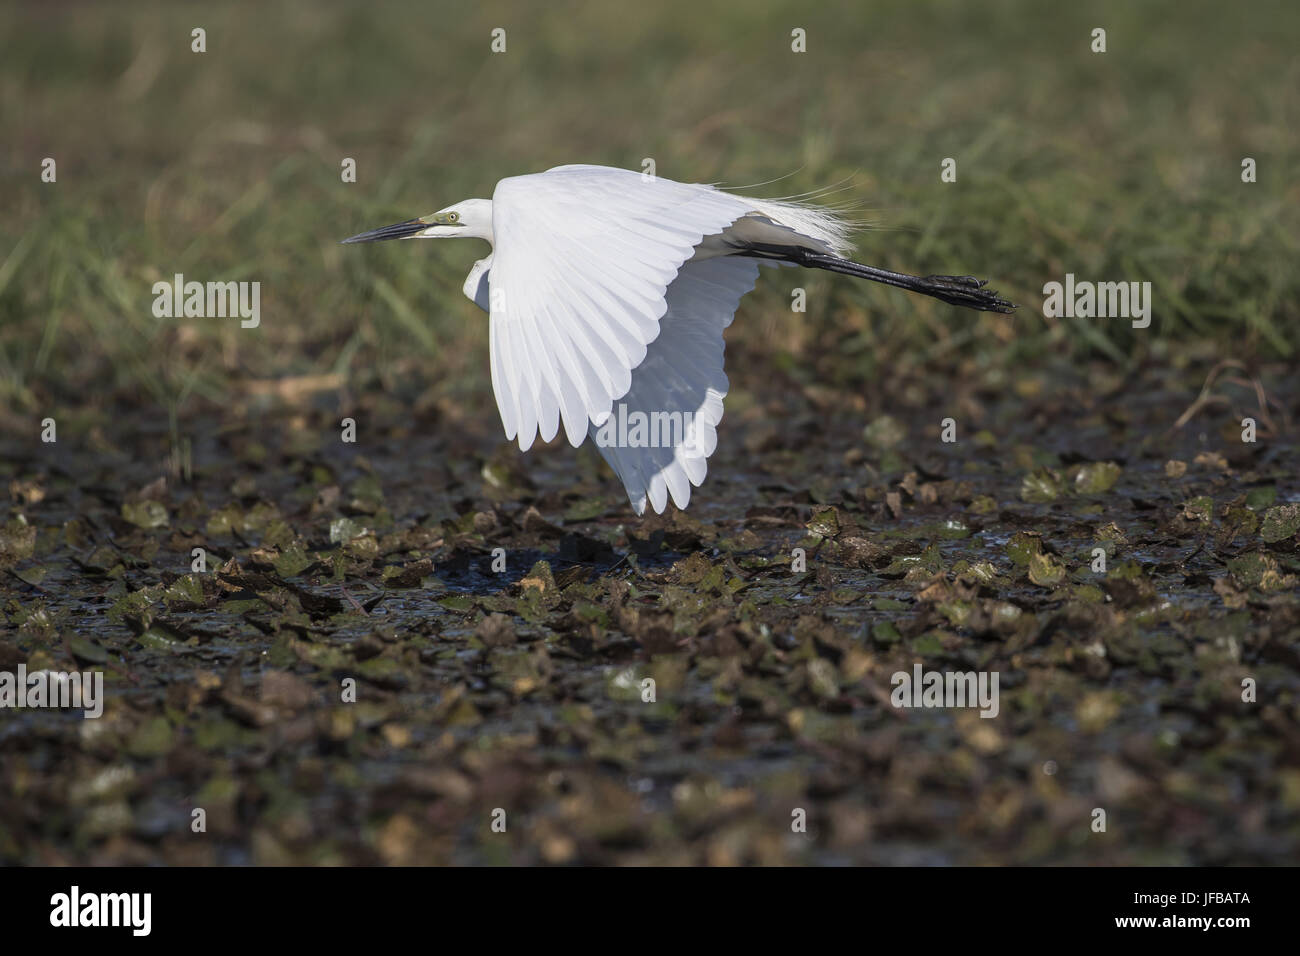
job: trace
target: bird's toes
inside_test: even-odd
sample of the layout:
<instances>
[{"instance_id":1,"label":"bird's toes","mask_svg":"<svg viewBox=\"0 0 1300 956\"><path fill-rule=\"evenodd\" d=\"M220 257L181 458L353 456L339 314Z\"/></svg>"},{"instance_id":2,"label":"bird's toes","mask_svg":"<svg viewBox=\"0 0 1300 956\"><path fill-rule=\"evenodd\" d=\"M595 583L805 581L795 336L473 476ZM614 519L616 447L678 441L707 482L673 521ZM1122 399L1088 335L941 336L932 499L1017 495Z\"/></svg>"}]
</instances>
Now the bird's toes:
<instances>
[{"instance_id":1,"label":"bird's toes","mask_svg":"<svg viewBox=\"0 0 1300 956\"><path fill-rule=\"evenodd\" d=\"M1004 299L995 290L981 289L977 291L973 290L966 292L955 292L949 296L944 296L945 300L952 304L959 305L983 311L990 311L1008 314L1016 311L1016 306L1008 300Z\"/></svg>"},{"instance_id":2,"label":"bird's toes","mask_svg":"<svg viewBox=\"0 0 1300 956\"><path fill-rule=\"evenodd\" d=\"M987 284L987 280L980 279L973 276L932 275L926 278L933 282L959 286L968 288L977 289Z\"/></svg>"},{"instance_id":3,"label":"bird's toes","mask_svg":"<svg viewBox=\"0 0 1300 956\"><path fill-rule=\"evenodd\" d=\"M988 290L984 293L987 297L986 303L981 307L987 311L993 311L1005 314L1015 313L1016 309L1016 305L998 295L996 291L992 290Z\"/></svg>"}]
</instances>

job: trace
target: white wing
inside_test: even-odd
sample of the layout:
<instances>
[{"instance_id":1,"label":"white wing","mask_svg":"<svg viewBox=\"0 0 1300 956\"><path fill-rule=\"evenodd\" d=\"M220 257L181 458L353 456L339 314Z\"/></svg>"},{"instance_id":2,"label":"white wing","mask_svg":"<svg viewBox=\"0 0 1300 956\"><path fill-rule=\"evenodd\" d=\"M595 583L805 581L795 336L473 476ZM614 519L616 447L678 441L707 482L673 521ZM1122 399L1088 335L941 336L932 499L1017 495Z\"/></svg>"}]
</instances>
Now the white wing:
<instances>
[{"instance_id":1,"label":"white wing","mask_svg":"<svg viewBox=\"0 0 1300 956\"><path fill-rule=\"evenodd\" d=\"M576 447L585 439L589 422L604 423L614 402L632 387L632 371L646 359L647 346L657 339L667 306L664 294L703 237L719 233L753 209L745 199L705 186L683 184L608 167L569 166L499 181L493 196L494 251L491 272L490 344L492 384L507 437L516 438L522 451L530 447L539 431L545 441L553 439L562 419L569 442Z\"/></svg>"},{"instance_id":2,"label":"white wing","mask_svg":"<svg viewBox=\"0 0 1300 956\"><path fill-rule=\"evenodd\" d=\"M750 258L714 258L685 264L666 292L667 309L660 321L661 335L648 347L644 361L632 371L630 390L616 402L604 427L593 422L588 429L599 451L622 480L636 514L643 514L648 500L656 513L664 511L669 494L679 509L688 505L692 485L700 486L707 472L707 459L716 448L716 427L721 420L728 381L723 369L724 329L731 324L740 299L754 287L759 265Z\"/></svg>"}]
</instances>

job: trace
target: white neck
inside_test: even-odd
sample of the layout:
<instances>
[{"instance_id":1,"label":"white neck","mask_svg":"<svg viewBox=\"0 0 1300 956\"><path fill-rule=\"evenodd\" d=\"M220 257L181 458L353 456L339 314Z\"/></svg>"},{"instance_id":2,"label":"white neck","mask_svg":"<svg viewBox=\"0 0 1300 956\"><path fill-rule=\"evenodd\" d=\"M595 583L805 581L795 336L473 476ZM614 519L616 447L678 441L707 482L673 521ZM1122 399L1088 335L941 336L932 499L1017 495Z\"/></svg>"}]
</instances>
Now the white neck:
<instances>
[{"instance_id":1,"label":"white neck","mask_svg":"<svg viewBox=\"0 0 1300 956\"><path fill-rule=\"evenodd\" d=\"M458 235L468 238L481 238L492 244L494 239L492 220L492 201L487 199L471 199L458 204L461 216L461 224Z\"/></svg>"}]
</instances>

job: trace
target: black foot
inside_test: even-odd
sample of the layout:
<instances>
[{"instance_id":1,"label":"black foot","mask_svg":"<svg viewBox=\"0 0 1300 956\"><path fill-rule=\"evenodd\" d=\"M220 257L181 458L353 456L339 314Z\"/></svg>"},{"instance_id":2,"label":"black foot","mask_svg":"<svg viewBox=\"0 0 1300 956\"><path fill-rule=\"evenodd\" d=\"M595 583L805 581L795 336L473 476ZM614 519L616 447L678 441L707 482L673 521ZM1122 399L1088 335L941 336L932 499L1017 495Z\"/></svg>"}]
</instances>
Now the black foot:
<instances>
[{"instance_id":1,"label":"black foot","mask_svg":"<svg viewBox=\"0 0 1300 956\"><path fill-rule=\"evenodd\" d=\"M956 276L930 275L923 279L924 286L919 291L954 305L985 311L992 311L1002 313L1015 312L1016 306L1007 300L1000 297L996 291L983 289L987 281L971 276Z\"/></svg>"}]
</instances>

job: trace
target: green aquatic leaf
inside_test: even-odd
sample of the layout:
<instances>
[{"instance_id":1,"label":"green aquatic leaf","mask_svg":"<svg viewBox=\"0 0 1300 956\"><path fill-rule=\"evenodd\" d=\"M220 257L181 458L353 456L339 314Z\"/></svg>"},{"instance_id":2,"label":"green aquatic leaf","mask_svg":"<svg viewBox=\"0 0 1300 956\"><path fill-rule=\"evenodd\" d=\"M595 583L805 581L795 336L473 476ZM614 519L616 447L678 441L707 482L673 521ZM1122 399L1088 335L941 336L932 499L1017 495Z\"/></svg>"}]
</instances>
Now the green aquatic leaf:
<instances>
[{"instance_id":1,"label":"green aquatic leaf","mask_svg":"<svg viewBox=\"0 0 1300 956\"><path fill-rule=\"evenodd\" d=\"M109 660L109 653L105 648L81 636L69 638L68 645L75 657L82 662L102 664Z\"/></svg>"},{"instance_id":2,"label":"green aquatic leaf","mask_svg":"<svg viewBox=\"0 0 1300 956\"><path fill-rule=\"evenodd\" d=\"M294 543L285 549L273 559L273 565L278 575L284 579L294 578L314 562L300 544Z\"/></svg>"},{"instance_id":3,"label":"green aquatic leaf","mask_svg":"<svg viewBox=\"0 0 1300 956\"><path fill-rule=\"evenodd\" d=\"M331 544L344 544L367 532L367 528L364 524L349 517L342 517L331 521L329 529L329 539Z\"/></svg>"},{"instance_id":4,"label":"green aquatic leaf","mask_svg":"<svg viewBox=\"0 0 1300 956\"><path fill-rule=\"evenodd\" d=\"M1271 485L1252 488L1246 495L1246 507L1256 511L1261 511L1273 504L1277 496L1277 488Z\"/></svg>"},{"instance_id":5,"label":"green aquatic leaf","mask_svg":"<svg viewBox=\"0 0 1300 956\"><path fill-rule=\"evenodd\" d=\"M1028 566L1034 555L1041 553L1042 549L1042 540L1039 534L1028 532L1016 532L1006 544L1005 550L1012 563L1018 566Z\"/></svg>"},{"instance_id":6,"label":"green aquatic leaf","mask_svg":"<svg viewBox=\"0 0 1300 956\"><path fill-rule=\"evenodd\" d=\"M840 522L838 512L834 507L816 510L807 525L807 529L814 534L826 538L833 538L840 532Z\"/></svg>"},{"instance_id":7,"label":"green aquatic leaf","mask_svg":"<svg viewBox=\"0 0 1300 956\"><path fill-rule=\"evenodd\" d=\"M1039 552L1030 556L1028 567L1028 576L1034 584L1044 587L1052 587L1064 580L1066 573L1064 566L1049 555Z\"/></svg>"},{"instance_id":8,"label":"green aquatic leaf","mask_svg":"<svg viewBox=\"0 0 1300 956\"><path fill-rule=\"evenodd\" d=\"M123 518L138 527L149 530L169 527L168 511L165 505L158 501L150 500L141 501L124 503L121 508L121 513Z\"/></svg>"},{"instance_id":9,"label":"green aquatic leaf","mask_svg":"<svg viewBox=\"0 0 1300 956\"><path fill-rule=\"evenodd\" d=\"M876 644L889 645L898 643L901 639L901 635L896 627L892 622L887 620L874 623L871 630L872 639Z\"/></svg>"},{"instance_id":10,"label":"green aquatic leaf","mask_svg":"<svg viewBox=\"0 0 1300 956\"><path fill-rule=\"evenodd\" d=\"M1260 528L1260 537L1267 543L1274 543L1295 537L1300 530L1300 504L1291 504L1271 507L1265 513Z\"/></svg>"},{"instance_id":11,"label":"green aquatic leaf","mask_svg":"<svg viewBox=\"0 0 1300 956\"><path fill-rule=\"evenodd\" d=\"M1060 476L1050 468L1043 467L1035 470L1026 475L1022 481L1020 496L1022 500L1031 503L1048 503L1056 501L1062 494L1062 482Z\"/></svg>"},{"instance_id":12,"label":"green aquatic leaf","mask_svg":"<svg viewBox=\"0 0 1300 956\"><path fill-rule=\"evenodd\" d=\"M1110 461L1083 464L1076 467L1073 472L1072 483L1075 492L1081 494L1100 494L1110 490L1117 482L1122 470L1118 464Z\"/></svg>"}]
</instances>

